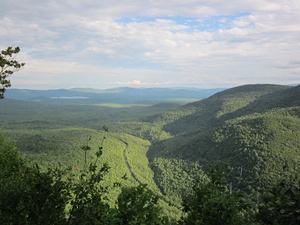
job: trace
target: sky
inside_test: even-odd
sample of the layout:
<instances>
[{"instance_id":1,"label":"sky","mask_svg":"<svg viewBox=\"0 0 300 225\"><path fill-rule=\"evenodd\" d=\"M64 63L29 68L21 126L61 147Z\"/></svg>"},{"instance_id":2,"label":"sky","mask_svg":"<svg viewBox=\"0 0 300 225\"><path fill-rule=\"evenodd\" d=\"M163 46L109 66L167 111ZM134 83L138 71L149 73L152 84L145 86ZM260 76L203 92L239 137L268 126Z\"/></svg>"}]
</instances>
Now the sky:
<instances>
[{"instance_id":1,"label":"sky","mask_svg":"<svg viewBox=\"0 0 300 225\"><path fill-rule=\"evenodd\" d=\"M300 84L300 0L121 0L0 0L0 49L2 50L9 46L18 46L22 49L17 58L19 62L26 62L25 67L10 77L12 88L31 89L90 88L105 89L116 87L168 87L227 88L247 84L265 83L289 85Z\"/></svg>"}]
</instances>

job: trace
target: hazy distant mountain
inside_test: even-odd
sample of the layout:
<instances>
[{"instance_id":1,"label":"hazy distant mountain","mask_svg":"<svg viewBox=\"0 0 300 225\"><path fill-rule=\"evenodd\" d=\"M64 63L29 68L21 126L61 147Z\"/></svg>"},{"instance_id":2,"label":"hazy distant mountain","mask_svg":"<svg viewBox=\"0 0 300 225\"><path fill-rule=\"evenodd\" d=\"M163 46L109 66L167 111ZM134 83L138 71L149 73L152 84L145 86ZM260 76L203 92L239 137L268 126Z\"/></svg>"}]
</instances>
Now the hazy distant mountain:
<instances>
[{"instance_id":1,"label":"hazy distant mountain","mask_svg":"<svg viewBox=\"0 0 300 225\"><path fill-rule=\"evenodd\" d=\"M16 89L9 89L5 94L6 98L22 100L35 100L46 101L58 99L61 100L81 100L85 99L86 101L95 102L126 103L143 103L141 102L158 103L163 101L168 102L174 102L185 103L190 102L209 97L209 96L225 89L218 89L174 88L137 88L121 87L119 88L115 88L103 90L84 88L65 89L49 90L38 90Z\"/></svg>"}]
</instances>

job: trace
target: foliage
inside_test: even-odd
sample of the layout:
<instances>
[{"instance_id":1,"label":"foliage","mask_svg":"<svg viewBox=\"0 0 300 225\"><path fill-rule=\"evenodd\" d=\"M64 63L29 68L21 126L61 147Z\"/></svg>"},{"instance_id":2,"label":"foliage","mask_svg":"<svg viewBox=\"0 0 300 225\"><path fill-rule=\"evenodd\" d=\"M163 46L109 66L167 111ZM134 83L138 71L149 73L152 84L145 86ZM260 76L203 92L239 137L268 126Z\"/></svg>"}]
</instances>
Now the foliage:
<instances>
[{"instance_id":1,"label":"foliage","mask_svg":"<svg viewBox=\"0 0 300 225\"><path fill-rule=\"evenodd\" d=\"M147 225L151 225L168 224L168 218L162 215L162 209L158 206L158 202L159 198L154 192L147 188L145 184L141 184L136 187L126 187L122 188L122 191L118 198L117 202L118 210L118 216L120 219L122 225L138 225L142 224Z\"/></svg>"},{"instance_id":2,"label":"foliage","mask_svg":"<svg viewBox=\"0 0 300 225\"><path fill-rule=\"evenodd\" d=\"M17 150L14 144L10 141L6 140L5 136L0 132L0 171L1 177L5 177L12 173L16 171L19 171L22 166L24 163L20 156L19 155Z\"/></svg>"},{"instance_id":3,"label":"foliage","mask_svg":"<svg viewBox=\"0 0 300 225\"><path fill-rule=\"evenodd\" d=\"M151 167L154 172L154 179L161 191L164 195L166 200L172 205L179 207L181 206L182 194L191 192L194 180L198 177L201 176L203 180L207 179L205 174L200 165L196 163L190 161L179 159L169 159L157 157L151 162Z\"/></svg>"},{"instance_id":4,"label":"foliage","mask_svg":"<svg viewBox=\"0 0 300 225\"><path fill-rule=\"evenodd\" d=\"M107 191L107 187L102 184L104 176L107 174L108 168L107 164L103 164L99 168L98 160L102 154L102 146L98 149L95 160L89 163L85 162L87 166L80 170L76 167L74 173L72 168L66 169L49 169L44 173L39 167L28 165L15 154L15 149L6 147L2 140L1 147L1 160L7 160L9 156L11 162L13 160L11 156L15 156L14 161L15 166L6 167L1 170L0 211L1 224L99 224L114 224L112 219L114 215L105 198ZM82 148L84 151L88 148Z\"/></svg>"},{"instance_id":5,"label":"foliage","mask_svg":"<svg viewBox=\"0 0 300 225\"><path fill-rule=\"evenodd\" d=\"M68 224L114 224L113 219L112 211L109 205L106 201L105 195L107 192L107 188L102 184L104 176L107 174L109 167L105 162L99 169L97 163L102 154L102 147L101 145L96 153L96 157L95 161L88 163L87 162L85 157L85 167L78 175L78 179L69 178L69 182L73 185L70 188L73 197L69 203L70 207L68 215ZM81 146L86 155L91 148L88 144ZM103 139L105 139L105 135Z\"/></svg>"},{"instance_id":6,"label":"foliage","mask_svg":"<svg viewBox=\"0 0 300 225\"><path fill-rule=\"evenodd\" d=\"M112 208L109 203L107 196L110 191L110 187L106 185L104 177L107 176L109 168L107 164L99 161L103 153L103 146L106 136L101 140L101 145L96 152L96 158L89 160L88 153L92 148L90 145L91 138L80 148L84 153L84 163L83 168L49 169L44 173L38 166L31 166L20 158L14 145L2 138L0 140L0 159L1 163L0 180L0 220L1 224L92 224L165 224L167 221L167 217L163 217L161 208L158 204L159 197L152 191L141 184L136 187L124 187L117 200L118 209ZM141 214L136 214L128 215L132 210L139 211L143 210ZM119 187L121 183L114 183L114 187ZM129 217L125 219L125 214ZM107 132L106 126L104 131Z\"/></svg>"},{"instance_id":7,"label":"foliage","mask_svg":"<svg viewBox=\"0 0 300 225\"><path fill-rule=\"evenodd\" d=\"M295 225L300 223L300 180L298 175L297 175L283 179L276 183L272 185L266 193L262 194L260 203L258 207L259 211L257 215L257 219L264 224L280 225L283 224Z\"/></svg>"},{"instance_id":8,"label":"foliage","mask_svg":"<svg viewBox=\"0 0 300 225\"><path fill-rule=\"evenodd\" d=\"M66 187L65 183L61 180L61 176L57 172L59 171L50 171L46 173L42 172L38 169L33 167L25 167L20 171L16 172L5 178L1 178L0 199L0 220L1 224L63 224L65 217L64 211L69 194L65 191Z\"/></svg>"},{"instance_id":9,"label":"foliage","mask_svg":"<svg viewBox=\"0 0 300 225\"><path fill-rule=\"evenodd\" d=\"M7 78L15 72L21 69L25 64L26 63L19 63L16 59L16 55L20 52L20 48L18 47L12 48L14 47L9 47L6 49L1 51L0 58L0 99L4 98L4 92L5 92L7 88L11 87L11 81Z\"/></svg>"},{"instance_id":10,"label":"foliage","mask_svg":"<svg viewBox=\"0 0 300 225\"><path fill-rule=\"evenodd\" d=\"M250 206L249 202L245 195L240 192L231 192L226 186L226 181L222 173L219 171L217 166L216 169L212 169L209 174L210 182L204 183L198 180L195 184L193 188L193 193L185 197L183 202L184 212L188 213L182 220L182 224L213 225L225 224L231 225L238 224L251 224L252 222L248 215Z\"/></svg>"},{"instance_id":11,"label":"foliage","mask_svg":"<svg viewBox=\"0 0 300 225\"><path fill-rule=\"evenodd\" d=\"M66 183L62 180L62 172L58 170L52 170L50 169L46 172L41 172L37 166L30 166L23 160L19 156L14 146L6 142L1 137L0 146L0 217L0 224L63 224L65 217L64 209L69 198L69 193L66 191L67 187Z\"/></svg>"}]
</instances>

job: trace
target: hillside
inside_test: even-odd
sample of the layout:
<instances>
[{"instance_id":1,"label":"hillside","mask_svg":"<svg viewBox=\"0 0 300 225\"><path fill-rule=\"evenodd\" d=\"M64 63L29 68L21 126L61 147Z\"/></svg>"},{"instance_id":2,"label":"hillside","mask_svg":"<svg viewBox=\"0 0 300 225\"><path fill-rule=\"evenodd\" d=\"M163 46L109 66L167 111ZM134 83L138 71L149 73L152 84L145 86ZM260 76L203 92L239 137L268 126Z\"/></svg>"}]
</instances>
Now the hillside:
<instances>
[{"instance_id":1,"label":"hillside","mask_svg":"<svg viewBox=\"0 0 300 225\"><path fill-rule=\"evenodd\" d=\"M81 147L89 142L89 144L92 148L88 155L88 161L94 156L101 143L103 135L102 129L103 125L108 126L109 132L105 141L101 163L108 163L110 168L105 184L111 186L115 181L125 186L134 186L140 183L147 184L150 189L154 190L157 194L161 194L153 179L154 175L150 168L146 153L150 145L149 141L130 135L130 130L134 130L135 126L130 126L130 129L121 129L123 124L129 123L141 126L139 122L135 122L139 117L161 112L176 108L181 105L177 103L161 103L152 105L138 104L122 104L110 103L102 104L78 103L66 102L62 104L56 102L19 100L7 99L0 100L0 135L4 134L15 143L18 150L22 156L39 165L42 168L61 166L81 169L84 163L84 155ZM176 218L180 215L177 208L171 207L164 201L160 202L166 212ZM120 190L110 192L109 201L113 205ZM125 175L128 179L126 180L120 179Z\"/></svg>"},{"instance_id":2,"label":"hillside","mask_svg":"<svg viewBox=\"0 0 300 225\"><path fill-rule=\"evenodd\" d=\"M217 126L229 119L257 112L261 112L276 107L284 107L288 106L299 105L299 101L297 97L299 87L292 88L287 86L273 85L245 85L223 91L203 100L187 104L173 111L151 116L144 119L145 122L158 123L164 124L164 130L169 132L174 135L182 134L182 133L195 130L207 129L207 127Z\"/></svg>"},{"instance_id":3,"label":"hillside","mask_svg":"<svg viewBox=\"0 0 300 225\"><path fill-rule=\"evenodd\" d=\"M154 143L147 154L151 160L155 175L155 179L162 191L170 195L178 194L184 189L184 185L175 185L180 174L175 175L176 161L182 162L178 166L184 171L190 171L191 164L198 165L198 172L207 171L209 167L219 162L228 164L226 174L234 188L240 188L248 192L263 190L280 177L299 172L300 154L300 86L294 87L274 85L245 85L220 92L206 99L185 105L177 109L144 118L145 122L160 124L163 131L169 134L170 138ZM182 168L183 164L189 165Z\"/></svg>"}]
</instances>

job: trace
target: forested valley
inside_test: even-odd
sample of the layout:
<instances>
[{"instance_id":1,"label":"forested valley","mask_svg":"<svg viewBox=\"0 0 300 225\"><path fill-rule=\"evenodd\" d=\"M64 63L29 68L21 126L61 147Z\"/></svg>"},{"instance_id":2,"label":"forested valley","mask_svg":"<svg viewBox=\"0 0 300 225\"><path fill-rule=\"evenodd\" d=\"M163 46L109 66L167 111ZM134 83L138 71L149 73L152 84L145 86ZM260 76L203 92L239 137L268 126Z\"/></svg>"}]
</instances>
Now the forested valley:
<instances>
[{"instance_id":1,"label":"forested valley","mask_svg":"<svg viewBox=\"0 0 300 225\"><path fill-rule=\"evenodd\" d=\"M55 96L49 94L42 96L40 92L34 96L27 90L17 90L23 98L10 96L8 90L6 98L0 100L0 224L300 224L300 218L300 86L290 86L257 84L241 86L225 90L215 90L204 96L191 95L159 97L159 95L141 94L122 95L122 100L112 94L110 98L95 98L95 90L74 90L68 97ZM88 98L81 98L89 93Z\"/></svg>"}]
</instances>

